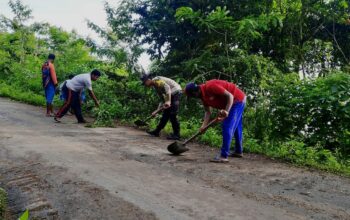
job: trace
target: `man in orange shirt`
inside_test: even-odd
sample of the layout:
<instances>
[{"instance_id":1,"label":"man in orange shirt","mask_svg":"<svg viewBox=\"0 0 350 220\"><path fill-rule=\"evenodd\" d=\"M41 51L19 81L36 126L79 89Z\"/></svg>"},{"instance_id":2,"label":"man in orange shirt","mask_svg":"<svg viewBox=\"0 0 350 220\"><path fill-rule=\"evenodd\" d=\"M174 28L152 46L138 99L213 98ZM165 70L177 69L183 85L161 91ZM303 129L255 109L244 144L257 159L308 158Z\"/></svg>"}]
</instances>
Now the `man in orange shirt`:
<instances>
[{"instance_id":1,"label":"man in orange shirt","mask_svg":"<svg viewBox=\"0 0 350 220\"><path fill-rule=\"evenodd\" d=\"M49 54L48 59L43 65L42 68L42 79L43 85L45 92L46 104L47 108L46 115L47 117L54 116L52 102L53 104L53 100L55 93L55 88L57 87L58 83L56 74L54 66L55 55L53 54Z\"/></svg>"}]
</instances>

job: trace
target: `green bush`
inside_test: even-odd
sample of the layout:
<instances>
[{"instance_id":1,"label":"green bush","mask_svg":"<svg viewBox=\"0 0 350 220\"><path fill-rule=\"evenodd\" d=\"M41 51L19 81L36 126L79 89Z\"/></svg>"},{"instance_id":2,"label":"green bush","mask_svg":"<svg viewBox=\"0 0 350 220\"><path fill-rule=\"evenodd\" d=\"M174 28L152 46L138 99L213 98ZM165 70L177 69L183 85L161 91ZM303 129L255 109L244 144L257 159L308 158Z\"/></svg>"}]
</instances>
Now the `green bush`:
<instances>
[{"instance_id":1,"label":"green bush","mask_svg":"<svg viewBox=\"0 0 350 220\"><path fill-rule=\"evenodd\" d=\"M350 155L349 138L350 138L348 130L350 126L350 75L345 73L336 72L326 77L313 80L308 80L300 81L296 75L289 75L278 78L273 82L269 88L271 92L269 96L270 104L268 108L270 123L267 123L271 132L269 136L274 139L286 140L291 138L300 137L308 146L319 146L334 151L338 149L345 155Z\"/></svg>"},{"instance_id":2,"label":"green bush","mask_svg":"<svg viewBox=\"0 0 350 220\"><path fill-rule=\"evenodd\" d=\"M5 213L7 205L7 195L4 189L0 188L0 220L4 218Z\"/></svg>"}]
</instances>

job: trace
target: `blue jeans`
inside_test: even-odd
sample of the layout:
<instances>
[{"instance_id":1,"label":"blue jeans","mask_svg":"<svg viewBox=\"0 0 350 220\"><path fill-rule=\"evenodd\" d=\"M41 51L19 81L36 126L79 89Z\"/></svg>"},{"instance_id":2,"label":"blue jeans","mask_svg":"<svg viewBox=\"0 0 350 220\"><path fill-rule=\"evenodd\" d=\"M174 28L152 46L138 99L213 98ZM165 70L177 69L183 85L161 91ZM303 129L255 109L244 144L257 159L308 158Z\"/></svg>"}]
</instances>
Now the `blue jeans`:
<instances>
[{"instance_id":1,"label":"blue jeans","mask_svg":"<svg viewBox=\"0 0 350 220\"><path fill-rule=\"evenodd\" d=\"M53 102L54 97L55 93L55 88L54 84L50 82L45 88L45 93L46 103L48 104L52 104Z\"/></svg>"},{"instance_id":2,"label":"blue jeans","mask_svg":"<svg viewBox=\"0 0 350 220\"><path fill-rule=\"evenodd\" d=\"M243 151L243 124L242 122L243 118L243 114L245 105L245 101L241 102L235 102L232 107L229 113L229 116L223 121L222 126L222 131L223 141L221 151L221 156L225 158L229 156L230 152L230 148L233 136L235 137L235 153L242 153Z\"/></svg>"}]
</instances>

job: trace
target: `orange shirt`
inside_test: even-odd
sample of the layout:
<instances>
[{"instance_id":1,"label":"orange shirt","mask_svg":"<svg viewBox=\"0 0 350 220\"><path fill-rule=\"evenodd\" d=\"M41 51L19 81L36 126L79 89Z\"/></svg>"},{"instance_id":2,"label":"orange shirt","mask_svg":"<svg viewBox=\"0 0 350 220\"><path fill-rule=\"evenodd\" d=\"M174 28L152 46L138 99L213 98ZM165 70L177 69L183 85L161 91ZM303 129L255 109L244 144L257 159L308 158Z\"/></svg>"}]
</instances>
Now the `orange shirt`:
<instances>
[{"instance_id":1,"label":"orange shirt","mask_svg":"<svg viewBox=\"0 0 350 220\"><path fill-rule=\"evenodd\" d=\"M57 85L58 81L57 80L56 72L55 71L54 64L50 62L49 61L49 65L50 75L51 79L54 85Z\"/></svg>"}]
</instances>

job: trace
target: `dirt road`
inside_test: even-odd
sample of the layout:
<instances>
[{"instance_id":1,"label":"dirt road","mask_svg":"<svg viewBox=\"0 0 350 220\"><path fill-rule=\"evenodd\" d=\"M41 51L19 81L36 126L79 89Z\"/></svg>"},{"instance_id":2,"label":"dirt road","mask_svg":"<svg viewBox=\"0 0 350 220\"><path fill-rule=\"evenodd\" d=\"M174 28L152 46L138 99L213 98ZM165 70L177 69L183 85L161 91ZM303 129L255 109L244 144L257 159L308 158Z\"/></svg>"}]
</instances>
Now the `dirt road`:
<instances>
[{"instance_id":1,"label":"dirt road","mask_svg":"<svg viewBox=\"0 0 350 220\"><path fill-rule=\"evenodd\" d=\"M243 159L232 159L229 164L212 164L207 161L214 155L214 150L204 146L190 145L191 149L185 156L175 157L168 154L166 147L170 142L163 139L149 137L142 131L127 127L90 129L76 123L73 117L66 117L61 124L54 123L52 118L43 117L43 109L10 101L6 99L0 99L0 185L8 189L10 212L7 219L15 219L26 208L30 209L31 216L40 219L168 219L335 219L350 219L350 180L330 174L296 168L267 159L261 156L249 154Z\"/></svg>"}]
</instances>

